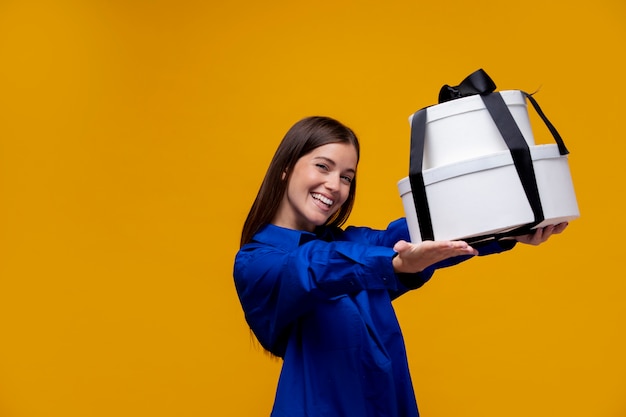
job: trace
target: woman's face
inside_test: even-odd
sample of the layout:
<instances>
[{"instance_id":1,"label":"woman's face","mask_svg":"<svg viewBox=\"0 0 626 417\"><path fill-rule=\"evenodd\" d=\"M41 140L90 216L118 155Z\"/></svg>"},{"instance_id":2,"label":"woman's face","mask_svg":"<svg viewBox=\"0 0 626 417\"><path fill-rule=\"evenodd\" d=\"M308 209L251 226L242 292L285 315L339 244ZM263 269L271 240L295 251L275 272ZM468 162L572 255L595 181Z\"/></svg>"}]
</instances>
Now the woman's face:
<instances>
[{"instance_id":1,"label":"woman's face","mask_svg":"<svg viewBox=\"0 0 626 417\"><path fill-rule=\"evenodd\" d=\"M288 180L287 188L272 223L279 226L299 230L313 231L315 227L325 224L328 218L338 211L349 196L351 183L355 176L357 167L357 153L354 145L342 143L331 143L319 147L299 159L296 163L291 174L287 173L283 174Z\"/></svg>"}]
</instances>

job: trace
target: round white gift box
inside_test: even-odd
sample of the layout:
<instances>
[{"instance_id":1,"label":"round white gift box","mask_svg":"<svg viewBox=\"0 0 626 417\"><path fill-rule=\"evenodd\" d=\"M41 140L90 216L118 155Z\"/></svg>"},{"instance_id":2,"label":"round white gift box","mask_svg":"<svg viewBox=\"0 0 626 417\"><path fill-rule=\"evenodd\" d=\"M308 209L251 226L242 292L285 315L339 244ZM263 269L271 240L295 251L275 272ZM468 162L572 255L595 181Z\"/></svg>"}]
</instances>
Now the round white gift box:
<instances>
[{"instance_id":1,"label":"round white gift box","mask_svg":"<svg viewBox=\"0 0 626 417\"><path fill-rule=\"evenodd\" d=\"M423 176L435 240L460 240L493 233L500 233L534 222L533 212L524 191L509 150L502 144L505 149L469 159L465 155L462 161L423 170ZM535 227L541 227L575 219L580 216L569 169L567 156L560 155L557 144L529 146L545 220ZM409 178L399 180L398 185L413 244L422 241ZM470 135L473 129L469 129L465 133ZM493 135L503 142L498 134Z\"/></svg>"},{"instance_id":2,"label":"round white gift box","mask_svg":"<svg viewBox=\"0 0 626 417\"><path fill-rule=\"evenodd\" d=\"M425 139L423 165L423 169L427 169L450 164L508 149L499 132L480 95L473 95L435 105L427 108ZM529 146L533 146L535 142L531 128L525 96L518 90L508 90L499 92L522 133Z\"/></svg>"}]
</instances>

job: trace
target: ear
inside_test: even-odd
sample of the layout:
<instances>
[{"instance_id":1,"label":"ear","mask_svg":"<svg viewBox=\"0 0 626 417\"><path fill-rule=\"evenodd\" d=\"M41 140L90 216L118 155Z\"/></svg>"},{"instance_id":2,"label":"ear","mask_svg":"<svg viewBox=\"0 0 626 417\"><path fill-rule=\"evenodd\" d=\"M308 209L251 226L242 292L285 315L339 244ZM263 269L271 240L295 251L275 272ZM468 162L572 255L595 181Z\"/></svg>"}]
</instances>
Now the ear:
<instances>
[{"instance_id":1,"label":"ear","mask_svg":"<svg viewBox=\"0 0 626 417\"><path fill-rule=\"evenodd\" d=\"M287 177L287 170L283 171L283 172L281 176L281 180L283 180L284 181Z\"/></svg>"}]
</instances>

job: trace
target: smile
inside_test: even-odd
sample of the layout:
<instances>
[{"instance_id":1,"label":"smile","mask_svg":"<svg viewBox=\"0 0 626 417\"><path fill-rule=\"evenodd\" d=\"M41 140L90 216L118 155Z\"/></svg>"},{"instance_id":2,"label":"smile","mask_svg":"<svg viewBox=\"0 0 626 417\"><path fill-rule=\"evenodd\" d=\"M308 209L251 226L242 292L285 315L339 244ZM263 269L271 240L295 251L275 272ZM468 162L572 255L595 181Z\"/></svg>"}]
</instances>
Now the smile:
<instances>
[{"instance_id":1,"label":"smile","mask_svg":"<svg viewBox=\"0 0 626 417\"><path fill-rule=\"evenodd\" d=\"M334 201L318 193L313 193L311 194L314 199L318 200L327 205L331 207L334 202Z\"/></svg>"}]
</instances>

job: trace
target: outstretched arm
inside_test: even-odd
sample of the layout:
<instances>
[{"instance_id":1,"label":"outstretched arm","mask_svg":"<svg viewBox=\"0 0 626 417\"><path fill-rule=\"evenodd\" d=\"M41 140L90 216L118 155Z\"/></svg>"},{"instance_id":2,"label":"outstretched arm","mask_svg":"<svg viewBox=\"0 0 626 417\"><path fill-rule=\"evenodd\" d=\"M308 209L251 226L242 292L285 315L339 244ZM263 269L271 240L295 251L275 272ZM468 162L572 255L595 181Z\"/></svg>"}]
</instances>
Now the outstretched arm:
<instances>
[{"instance_id":1,"label":"outstretched arm","mask_svg":"<svg viewBox=\"0 0 626 417\"><path fill-rule=\"evenodd\" d=\"M423 271L426 268L444 260L458 256L471 256L480 254L477 250L463 241L425 241L418 244L414 244L401 240L395 244L394 249L398 254L393 260L394 271L398 273L411 273ZM521 243L536 246L548 240L552 235L562 233L566 228L569 223L561 223L556 225L552 225L537 229L534 233L515 237L514 240Z\"/></svg>"}]
</instances>

